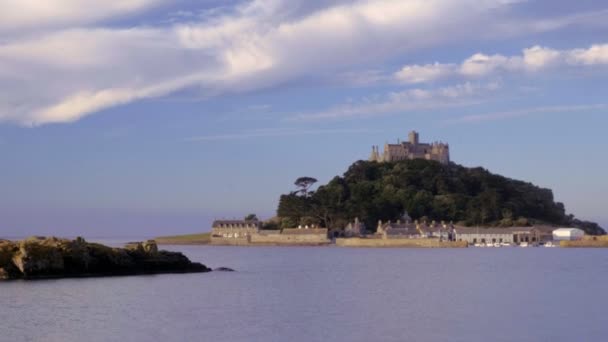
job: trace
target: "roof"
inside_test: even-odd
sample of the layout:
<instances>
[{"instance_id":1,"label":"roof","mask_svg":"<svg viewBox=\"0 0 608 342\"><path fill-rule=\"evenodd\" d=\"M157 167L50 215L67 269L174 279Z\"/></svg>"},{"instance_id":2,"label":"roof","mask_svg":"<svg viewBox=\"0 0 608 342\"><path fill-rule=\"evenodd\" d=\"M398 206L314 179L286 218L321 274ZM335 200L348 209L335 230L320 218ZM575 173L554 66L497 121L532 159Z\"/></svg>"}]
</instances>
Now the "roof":
<instances>
[{"instance_id":1,"label":"roof","mask_svg":"<svg viewBox=\"0 0 608 342\"><path fill-rule=\"evenodd\" d=\"M212 225L214 227L218 227L221 225L232 225L238 227L249 225L254 225L258 226L261 225L261 221L257 220L215 220Z\"/></svg>"},{"instance_id":2,"label":"roof","mask_svg":"<svg viewBox=\"0 0 608 342\"><path fill-rule=\"evenodd\" d=\"M491 234L495 235L506 234L525 233L529 233L535 230L539 230L534 227L511 227L499 228L493 227L489 228L483 227L455 227L456 234Z\"/></svg>"},{"instance_id":3,"label":"roof","mask_svg":"<svg viewBox=\"0 0 608 342\"><path fill-rule=\"evenodd\" d=\"M420 231L419 231L414 224L408 223L387 223L382 226L387 235L420 235Z\"/></svg>"},{"instance_id":4,"label":"roof","mask_svg":"<svg viewBox=\"0 0 608 342\"><path fill-rule=\"evenodd\" d=\"M424 225L420 225L420 229L425 232L447 232L451 231L453 227L452 225L448 225L444 226L439 224L435 225L426 225L422 224Z\"/></svg>"}]
</instances>

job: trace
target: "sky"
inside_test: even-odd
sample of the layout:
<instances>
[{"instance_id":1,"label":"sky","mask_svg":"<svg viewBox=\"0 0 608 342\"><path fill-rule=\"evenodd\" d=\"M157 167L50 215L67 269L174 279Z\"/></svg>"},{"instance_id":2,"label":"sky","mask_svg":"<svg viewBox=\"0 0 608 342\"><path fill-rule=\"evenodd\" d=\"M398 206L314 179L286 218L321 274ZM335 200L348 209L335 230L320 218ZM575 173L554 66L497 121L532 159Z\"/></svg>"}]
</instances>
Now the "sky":
<instances>
[{"instance_id":1,"label":"sky","mask_svg":"<svg viewBox=\"0 0 608 342\"><path fill-rule=\"evenodd\" d=\"M608 2L597 0L261 0L246 1L216 0L0 0L0 236L53 235L98 237L119 236L151 236L209 231L212 219L241 217L252 212L263 218L273 217L279 196L294 189L294 179L309 175L323 183L344 172L353 161L369 158L372 146L407 138L408 131L419 130L421 141L448 141L452 161L467 166L481 166L493 172L553 189L556 200L564 202L568 212L608 227L606 206L608 152Z\"/></svg>"}]
</instances>

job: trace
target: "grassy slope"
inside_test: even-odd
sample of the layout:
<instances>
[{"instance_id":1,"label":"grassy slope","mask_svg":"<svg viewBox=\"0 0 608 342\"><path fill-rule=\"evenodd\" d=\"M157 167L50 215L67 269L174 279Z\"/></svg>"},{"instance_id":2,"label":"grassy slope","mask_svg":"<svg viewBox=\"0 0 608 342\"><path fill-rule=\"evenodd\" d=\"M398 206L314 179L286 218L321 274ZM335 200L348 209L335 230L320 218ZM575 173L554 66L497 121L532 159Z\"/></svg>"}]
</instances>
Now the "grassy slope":
<instances>
[{"instance_id":1,"label":"grassy slope","mask_svg":"<svg viewBox=\"0 0 608 342\"><path fill-rule=\"evenodd\" d=\"M172 236L165 236L154 238L158 244L165 244L188 245L197 245L208 244L210 241L210 233L201 233L199 234L180 235Z\"/></svg>"}]
</instances>

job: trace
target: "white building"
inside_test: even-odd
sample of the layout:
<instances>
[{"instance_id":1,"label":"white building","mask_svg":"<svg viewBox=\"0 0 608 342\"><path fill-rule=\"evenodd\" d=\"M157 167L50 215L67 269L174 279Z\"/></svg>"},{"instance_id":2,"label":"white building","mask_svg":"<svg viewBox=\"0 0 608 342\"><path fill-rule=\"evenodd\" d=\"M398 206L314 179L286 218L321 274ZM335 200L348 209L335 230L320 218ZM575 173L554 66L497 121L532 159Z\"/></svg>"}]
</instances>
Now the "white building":
<instances>
[{"instance_id":1,"label":"white building","mask_svg":"<svg viewBox=\"0 0 608 342\"><path fill-rule=\"evenodd\" d=\"M578 240L582 239L585 234L583 230L576 228L560 228L553 231L553 239L558 241L565 240L571 241L574 240Z\"/></svg>"}]
</instances>

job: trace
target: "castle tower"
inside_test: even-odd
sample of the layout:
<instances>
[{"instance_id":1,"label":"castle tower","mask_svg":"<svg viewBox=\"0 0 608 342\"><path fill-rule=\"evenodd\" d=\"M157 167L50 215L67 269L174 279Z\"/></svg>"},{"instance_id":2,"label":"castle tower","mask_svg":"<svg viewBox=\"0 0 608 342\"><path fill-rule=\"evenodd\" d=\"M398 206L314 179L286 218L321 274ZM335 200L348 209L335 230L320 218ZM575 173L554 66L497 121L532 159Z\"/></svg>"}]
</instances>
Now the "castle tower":
<instances>
[{"instance_id":1,"label":"castle tower","mask_svg":"<svg viewBox=\"0 0 608 342\"><path fill-rule=\"evenodd\" d=\"M411 131L408 136L410 144L414 145L418 145L419 143L419 133L415 131Z\"/></svg>"},{"instance_id":2,"label":"castle tower","mask_svg":"<svg viewBox=\"0 0 608 342\"><path fill-rule=\"evenodd\" d=\"M372 151L369 158L369 161L377 161L377 154L375 146L372 146Z\"/></svg>"}]
</instances>

